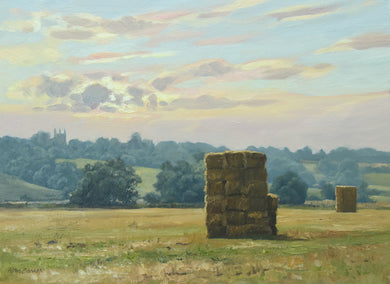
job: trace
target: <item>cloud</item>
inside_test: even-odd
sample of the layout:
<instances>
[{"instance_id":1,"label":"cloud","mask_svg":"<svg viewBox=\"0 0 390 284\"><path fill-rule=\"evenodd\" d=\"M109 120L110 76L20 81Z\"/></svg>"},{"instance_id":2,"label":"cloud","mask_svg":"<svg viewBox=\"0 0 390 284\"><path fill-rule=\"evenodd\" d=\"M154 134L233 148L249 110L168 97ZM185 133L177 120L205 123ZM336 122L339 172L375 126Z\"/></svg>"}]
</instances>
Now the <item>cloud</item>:
<instances>
[{"instance_id":1,"label":"cloud","mask_svg":"<svg viewBox=\"0 0 390 284\"><path fill-rule=\"evenodd\" d=\"M99 41L107 41L121 35L128 37L133 37L150 36L158 34L166 28L168 24L156 21L152 21L144 20L138 17L126 16L116 19L107 19L85 13L77 14L63 16L61 20L65 23L66 28L62 27L65 25L60 25L49 33L52 37L64 40L87 40L91 39Z\"/></svg>"},{"instance_id":2,"label":"cloud","mask_svg":"<svg viewBox=\"0 0 390 284\"><path fill-rule=\"evenodd\" d=\"M157 109L158 105L158 100L156 95L155 94L151 94L146 101L145 106L146 104L147 109L150 110L155 111Z\"/></svg>"},{"instance_id":3,"label":"cloud","mask_svg":"<svg viewBox=\"0 0 390 284\"><path fill-rule=\"evenodd\" d=\"M227 98L214 87L222 84L226 85L232 82L260 80L281 80L296 76L310 79L324 76L334 67L326 63L321 63L311 66L304 65L291 59L260 59L240 64L233 64L221 59L209 59L182 66L170 72L162 72L151 80L141 79L130 81L128 74L114 73L101 71L85 73L65 72L53 75L46 75L31 77L17 84L8 90L7 97L12 100L16 100L25 105L50 111L65 111L90 115L97 113L114 113L118 114L143 113L156 113L161 110L192 109L222 109L240 107L262 106L270 103L270 99L235 99ZM88 60L96 60L119 57L123 54L111 53L100 53L87 56ZM198 96L199 93L211 93L211 95Z\"/></svg>"},{"instance_id":4,"label":"cloud","mask_svg":"<svg viewBox=\"0 0 390 284\"><path fill-rule=\"evenodd\" d=\"M37 12L28 12L23 10L11 9L10 11L13 16L17 16L15 20L7 20L2 22L0 26L0 30L11 32L19 32L28 33L37 32L41 30L42 26L42 20L50 16L48 12L43 11Z\"/></svg>"},{"instance_id":5,"label":"cloud","mask_svg":"<svg viewBox=\"0 0 390 284\"><path fill-rule=\"evenodd\" d=\"M153 12L145 14L139 16L139 18L143 18L141 19L146 20L154 22L163 22L167 21L171 22L171 21L191 14L191 12L187 11L155 11L157 12Z\"/></svg>"},{"instance_id":6,"label":"cloud","mask_svg":"<svg viewBox=\"0 0 390 284\"><path fill-rule=\"evenodd\" d=\"M91 111L91 108L86 105L82 103L74 103L71 110L76 113L86 113Z\"/></svg>"},{"instance_id":7,"label":"cloud","mask_svg":"<svg viewBox=\"0 0 390 284\"><path fill-rule=\"evenodd\" d=\"M117 110L117 108L112 106L101 106L100 109L101 110L105 112L111 113L115 113Z\"/></svg>"},{"instance_id":8,"label":"cloud","mask_svg":"<svg viewBox=\"0 0 390 284\"><path fill-rule=\"evenodd\" d=\"M66 15L61 18L70 26L75 27L92 28L96 26L96 23L102 20L102 18L89 14L83 13L85 14L80 14L74 15L76 14L70 15Z\"/></svg>"},{"instance_id":9,"label":"cloud","mask_svg":"<svg viewBox=\"0 0 390 284\"><path fill-rule=\"evenodd\" d=\"M119 74L110 74L105 72L99 73L88 73L88 76L70 72L65 72L52 75L33 76L18 82L9 88L7 94L7 99L17 102L23 105L27 105L34 109L53 111L67 111L77 113L100 112L98 111L112 113L116 112L131 113L144 106L143 96L149 94L151 91L142 89L142 86L129 86L128 78ZM150 98L151 106L155 106L160 100ZM142 85L142 81L137 83Z\"/></svg>"},{"instance_id":10,"label":"cloud","mask_svg":"<svg viewBox=\"0 0 390 284\"><path fill-rule=\"evenodd\" d=\"M89 79L94 80L99 80L105 77L109 77L113 75L107 72L99 71L95 71L97 72L92 72L84 73L83 75ZM116 76L115 74L114 76Z\"/></svg>"},{"instance_id":11,"label":"cloud","mask_svg":"<svg viewBox=\"0 0 390 284\"><path fill-rule=\"evenodd\" d=\"M328 73L334 68L331 64L325 63L321 63L314 66L306 66L289 59L261 59L249 62L240 65L242 69L248 71L247 77L260 78L268 80L279 80L286 79L290 77L299 75L306 78L318 78L324 76Z\"/></svg>"},{"instance_id":12,"label":"cloud","mask_svg":"<svg viewBox=\"0 0 390 284\"><path fill-rule=\"evenodd\" d=\"M182 67L173 72L164 74L164 75L153 80L151 84L155 89L161 92L165 91L174 85L195 79L202 79L204 84L215 82L224 82L241 81L262 79L265 80L281 80L296 76L300 76L304 78L311 79L318 78L326 75L335 67L327 63L320 63L313 66L309 66L298 63L290 59L260 59L240 64L235 65L221 59L211 59L196 62Z\"/></svg>"},{"instance_id":13,"label":"cloud","mask_svg":"<svg viewBox=\"0 0 390 284\"><path fill-rule=\"evenodd\" d=\"M107 102L112 92L110 90L103 86L99 84L95 84L87 87L81 95L82 97L83 102L92 109L96 109L99 105L101 103Z\"/></svg>"},{"instance_id":14,"label":"cloud","mask_svg":"<svg viewBox=\"0 0 390 284\"><path fill-rule=\"evenodd\" d=\"M199 40L193 43L196 45L202 46L209 45L226 45L240 43L248 40L254 37L252 36L254 35L238 35L234 36L222 37L207 39Z\"/></svg>"},{"instance_id":15,"label":"cloud","mask_svg":"<svg viewBox=\"0 0 390 284\"><path fill-rule=\"evenodd\" d=\"M175 78L171 76L167 76L169 77L155 78L157 79L153 80L152 85L153 87L160 91L163 91L170 85L174 82L175 82Z\"/></svg>"},{"instance_id":16,"label":"cloud","mask_svg":"<svg viewBox=\"0 0 390 284\"><path fill-rule=\"evenodd\" d=\"M267 14L269 16L275 18L279 21L287 20L290 21L309 19L323 16L332 13L336 12L340 9L340 5L333 4L331 5L320 6L314 5L302 5L292 6L285 8L275 10Z\"/></svg>"},{"instance_id":17,"label":"cloud","mask_svg":"<svg viewBox=\"0 0 390 284\"><path fill-rule=\"evenodd\" d=\"M70 109L70 107L68 105L64 104L54 104L56 105L51 105L47 107L47 110L52 111L66 111Z\"/></svg>"},{"instance_id":18,"label":"cloud","mask_svg":"<svg viewBox=\"0 0 390 284\"><path fill-rule=\"evenodd\" d=\"M225 74L230 73L233 69L233 65L223 60L219 59L213 59L209 60L204 60L193 63L182 67L173 72L166 74L155 79L150 84L157 90L161 92L166 90L169 86L197 78L207 78L220 77Z\"/></svg>"},{"instance_id":19,"label":"cloud","mask_svg":"<svg viewBox=\"0 0 390 284\"><path fill-rule=\"evenodd\" d=\"M203 63L198 66L194 65L192 69L193 74L196 76L201 76L205 77L210 76L219 76L230 72L234 69L227 62L220 60L219 61L215 60L209 62Z\"/></svg>"},{"instance_id":20,"label":"cloud","mask_svg":"<svg viewBox=\"0 0 390 284\"><path fill-rule=\"evenodd\" d=\"M132 104L139 106L143 106L144 104L143 99L142 99L145 92L143 89L136 87L132 86L128 88L128 93L133 97L125 103Z\"/></svg>"},{"instance_id":21,"label":"cloud","mask_svg":"<svg viewBox=\"0 0 390 284\"><path fill-rule=\"evenodd\" d=\"M127 60L135 58L139 58L156 57L154 58L171 56L175 53L170 52L154 53L143 51L139 51L135 52L124 53L110 52L106 52L94 53L89 55L85 57L72 57L67 60L74 64L94 64L109 63L118 61L123 60Z\"/></svg>"},{"instance_id":22,"label":"cloud","mask_svg":"<svg viewBox=\"0 0 390 284\"><path fill-rule=\"evenodd\" d=\"M180 98L172 101L166 109L169 110L173 110L182 108L185 109L206 109L227 108L231 108L239 104L230 100L226 98L218 98L208 95L203 95L196 98Z\"/></svg>"},{"instance_id":23,"label":"cloud","mask_svg":"<svg viewBox=\"0 0 390 284\"><path fill-rule=\"evenodd\" d=\"M171 111L179 109L200 110L224 109L233 108L241 105L249 107L258 107L267 105L276 102L275 100L263 99L232 100L224 97L217 97L210 95L204 95L194 98L181 98L174 100L166 107L163 109Z\"/></svg>"},{"instance_id":24,"label":"cloud","mask_svg":"<svg viewBox=\"0 0 390 284\"><path fill-rule=\"evenodd\" d=\"M25 66L29 66L43 64L51 62L56 62L60 60L62 56L58 48L58 42L53 41L49 40L39 42L35 43L25 43L17 45L0 47L0 60L4 60L14 65Z\"/></svg>"},{"instance_id":25,"label":"cloud","mask_svg":"<svg viewBox=\"0 0 390 284\"><path fill-rule=\"evenodd\" d=\"M228 12L224 11L226 12L210 12L202 13L198 15L198 18L203 18L205 19L219 17L224 17L228 15L229 15L230 11Z\"/></svg>"},{"instance_id":26,"label":"cloud","mask_svg":"<svg viewBox=\"0 0 390 284\"><path fill-rule=\"evenodd\" d=\"M156 34L160 32L167 27L167 25L158 23L154 23L150 21L146 21L137 19L131 16L126 16L116 20L102 20L101 26L109 32L120 35L131 35L144 36L148 36Z\"/></svg>"},{"instance_id":27,"label":"cloud","mask_svg":"<svg viewBox=\"0 0 390 284\"><path fill-rule=\"evenodd\" d=\"M37 26L37 25L34 21L30 20L18 20L14 21L5 21L1 24L0 29L0 30L12 32L18 32L29 33L33 32L38 29Z\"/></svg>"},{"instance_id":28,"label":"cloud","mask_svg":"<svg viewBox=\"0 0 390 284\"><path fill-rule=\"evenodd\" d=\"M65 40L85 40L90 38L95 35L94 34L93 32L88 30L75 29L72 29L68 30L55 30L51 31L50 35L55 38Z\"/></svg>"},{"instance_id":29,"label":"cloud","mask_svg":"<svg viewBox=\"0 0 390 284\"><path fill-rule=\"evenodd\" d=\"M328 47L321 49L317 50L316 53L320 53L337 52L349 50L362 50L374 48L390 48L390 34L381 32L368 32L370 33L365 33L351 38L342 40Z\"/></svg>"},{"instance_id":30,"label":"cloud","mask_svg":"<svg viewBox=\"0 0 390 284\"><path fill-rule=\"evenodd\" d=\"M263 3L269 1L267 0L236 0L231 3L223 6L221 6L214 10L214 12L231 12L240 9L249 8Z\"/></svg>"},{"instance_id":31,"label":"cloud","mask_svg":"<svg viewBox=\"0 0 390 284\"><path fill-rule=\"evenodd\" d=\"M57 81L52 79L47 76L42 76L43 80L40 86L39 85L39 89L42 93L46 93L49 97L64 97L70 94L70 92L75 83L73 80L69 79L70 80L61 81Z\"/></svg>"}]
</instances>

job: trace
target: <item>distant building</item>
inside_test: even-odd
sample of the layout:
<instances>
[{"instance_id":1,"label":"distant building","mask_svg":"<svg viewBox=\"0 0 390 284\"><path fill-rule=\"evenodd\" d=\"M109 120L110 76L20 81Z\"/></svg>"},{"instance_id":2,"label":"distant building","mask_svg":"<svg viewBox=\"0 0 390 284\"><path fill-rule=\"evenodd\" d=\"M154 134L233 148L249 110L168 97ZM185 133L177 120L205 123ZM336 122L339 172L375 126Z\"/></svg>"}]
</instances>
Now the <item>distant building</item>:
<instances>
[{"instance_id":1,"label":"distant building","mask_svg":"<svg viewBox=\"0 0 390 284\"><path fill-rule=\"evenodd\" d=\"M54 137L52 139L54 147L55 146L63 146L67 145L66 134L66 130L64 129L62 133L60 128L58 134L56 129L54 129Z\"/></svg>"}]
</instances>

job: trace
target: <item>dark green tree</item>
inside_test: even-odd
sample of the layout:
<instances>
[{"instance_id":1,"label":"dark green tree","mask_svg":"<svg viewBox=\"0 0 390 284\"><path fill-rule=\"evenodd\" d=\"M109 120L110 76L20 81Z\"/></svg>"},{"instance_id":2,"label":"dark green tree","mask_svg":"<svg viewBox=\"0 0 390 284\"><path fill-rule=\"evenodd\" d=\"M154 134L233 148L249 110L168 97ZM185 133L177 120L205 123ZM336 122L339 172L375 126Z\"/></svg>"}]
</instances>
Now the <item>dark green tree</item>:
<instances>
[{"instance_id":1,"label":"dark green tree","mask_svg":"<svg viewBox=\"0 0 390 284\"><path fill-rule=\"evenodd\" d=\"M359 166L357 162L349 159L348 159L341 161L338 167L337 173L335 177L335 183L338 185L350 185L359 186L362 182L362 175L359 169Z\"/></svg>"},{"instance_id":2,"label":"dark green tree","mask_svg":"<svg viewBox=\"0 0 390 284\"><path fill-rule=\"evenodd\" d=\"M157 181L154 185L156 189L161 195L161 203L194 203L203 202L204 198L204 188L205 184L204 177L204 170L200 169L197 165L193 165L185 161L181 160L173 164L168 161L162 164L161 171L157 176Z\"/></svg>"},{"instance_id":3,"label":"dark green tree","mask_svg":"<svg viewBox=\"0 0 390 284\"><path fill-rule=\"evenodd\" d=\"M304 203L307 195L308 185L295 173L291 171L286 172L286 173L275 178L271 188L271 192L276 194L279 196L281 204L294 204L296 205Z\"/></svg>"},{"instance_id":4,"label":"dark green tree","mask_svg":"<svg viewBox=\"0 0 390 284\"><path fill-rule=\"evenodd\" d=\"M158 194L154 192L149 192L151 193L147 193L144 197L144 200L150 205L154 205L160 203L161 201L161 196Z\"/></svg>"},{"instance_id":5,"label":"dark green tree","mask_svg":"<svg viewBox=\"0 0 390 284\"><path fill-rule=\"evenodd\" d=\"M322 159L319 161L317 166L320 172L321 173L326 176L333 177L337 172L338 166L339 166L338 162L329 160L330 159L324 158L326 159Z\"/></svg>"},{"instance_id":6,"label":"dark green tree","mask_svg":"<svg viewBox=\"0 0 390 284\"><path fill-rule=\"evenodd\" d=\"M372 201L369 196L370 194L367 183L363 181L358 188L357 196L358 194L357 201L360 202L364 203L368 202L372 202Z\"/></svg>"},{"instance_id":7,"label":"dark green tree","mask_svg":"<svg viewBox=\"0 0 390 284\"><path fill-rule=\"evenodd\" d=\"M335 200L335 186L333 184L329 183L325 183L321 188L321 194L323 199L326 199Z\"/></svg>"},{"instance_id":8,"label":"dark green tree","mask_svg":"<svg viewBox=\"0 0 390 284\"><path fill-rule=\"evenodd\" d=\"M115 206L134 207L138 194L137 189L137 185L141 182L141 178L136 174L134 169L130 166L127 166L121 159L117 158L103 163L99 162L92 165L88 163L83 170L84 174L83 178L79 182L77 190L72 195L70 199L71 203L79 205L83 207L108 207Z\"/></svg>"}]
</instances>

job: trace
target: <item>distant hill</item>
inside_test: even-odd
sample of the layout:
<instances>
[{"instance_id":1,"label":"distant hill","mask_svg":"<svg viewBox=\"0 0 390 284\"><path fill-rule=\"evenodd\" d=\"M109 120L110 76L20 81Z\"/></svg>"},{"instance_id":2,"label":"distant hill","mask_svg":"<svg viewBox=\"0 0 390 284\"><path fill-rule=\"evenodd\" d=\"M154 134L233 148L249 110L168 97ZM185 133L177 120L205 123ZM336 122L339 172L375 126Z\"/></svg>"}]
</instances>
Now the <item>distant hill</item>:
<instances>
[{"instance_id":1,"label":"distant hill","mask_svg":"<svg viewBox=\"0 0 390 284\"><path fill-rule=\"evenodd\" d=\"M0 173L0 202L7 201L18 201L22 200L35 201L40 201L59 200L63 199L62 196L62 192L59 191L28 183L19 179L15 177Z\"/></svg>"}]
</instances>

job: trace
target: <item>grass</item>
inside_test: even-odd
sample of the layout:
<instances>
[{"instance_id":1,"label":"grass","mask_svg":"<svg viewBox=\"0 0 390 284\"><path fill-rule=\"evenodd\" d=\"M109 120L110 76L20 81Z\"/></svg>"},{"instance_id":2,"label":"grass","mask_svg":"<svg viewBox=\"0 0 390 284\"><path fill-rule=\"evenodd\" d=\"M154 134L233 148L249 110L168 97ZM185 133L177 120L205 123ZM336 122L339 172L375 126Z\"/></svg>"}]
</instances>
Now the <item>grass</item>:
<instances>
[{"instance_id":1,"label":"grass","mask_svg":"<svg viewBox=\"0 0 390 284\"><path fill-rule=\"evenodd\" d=\"M51 283L55 282L68 283L135 283L270 283L390 283L390 222L388 210L362 209L355 213L337 213L333 210L296 209L284 207L278 210L278 236L256 240L248 239L206 239L205 218L203 209L148 209L126 210L0 210L0 282L19 283Z\"/></svg>"},{"instance_id":2,"label":"grass","mask_svg":"<svg viewBox=\"0 0 390 284\"><path fill-rule=\"evenodd\" d=\"M370 173L364 175L364 179L368 184L373 185L377 185L390 187L390 173Z\"/></svg>"},{"instance_id":3,"label":"grass","mask_svg":"<svg viewBox=\"0 0 390 284\"><path fill-rule=\"evenodd\" d=\"M307 198L305 199L310 200L316 199L319 200L323 199L322 198L321 193L321 189L317 188L308 188L307 194Z\"/></svg>"},{"instance_id":4,"label":"grass","mask_svg":"<svg viewBox=\"0 0 390 284\"><path fill-rule=\"evenodd\" d=\"M158 169L144 167L140 167L136 166L133 168L135 169L137 174L141 177L142 181L142 183L138 185L139 189L140 196L142 196L146 194L151 192L155 192L155 189L153 185L157 182L157 174L161 171Z\"/></svg>"},{"instance_id":5,"label":"grass","mask_svg":"<svg viewBox=\"0 0 390 284\"><path fill-rule=\"evenodd\" d=\"M317 166L318 162L316 161L310 161L304 160L306 161L301 161L304 167L310 172L311 172L317 181L322 180L326 178L325 175L321 174Z\"/></svg>"},{"instance_id":6,"label":"grass","mask_svg":"<svg viewBox=\"0 0 390 284\"><path fill-rule=\"evenodd\" d=\"M140 196L143 196L148 193L156 191L153 185L157 182L157 174L161 171L158 169L144 167L134 166L134 170L135 169L137 174L141 177L142 181L142 183L138 185L139 189ZM57 163L66 162L70 162L76 164L77 168L82 169L88 164L93 164L97 162L99 162L99 160L86 159L80 159L57 159L56 161Z\"/></svg>"},{"instance_id":7,"label":"grass","mask_svg":"<svg viewBox=\"0 0 390 284\"><path fill-rule=\"evenodd\" d=\"M372 195L374 196L370 196L371 199L376 202L389 203L390 203L390 196L376 195Z\"/></svg>"},{"instance_id":8,"label":"grass","mask_svg":"<svg viewBox=\"0 0 390 284\"><path fill-rule=\"evenodd\" d=\"M15 177L4 174L0 174L0 202L5 201L20 201L22 196L27 196L29 200L39 201L58 200L62 199L62 193L59 191L28 183L19 179Z\"/></svg>"}]
</instances>

